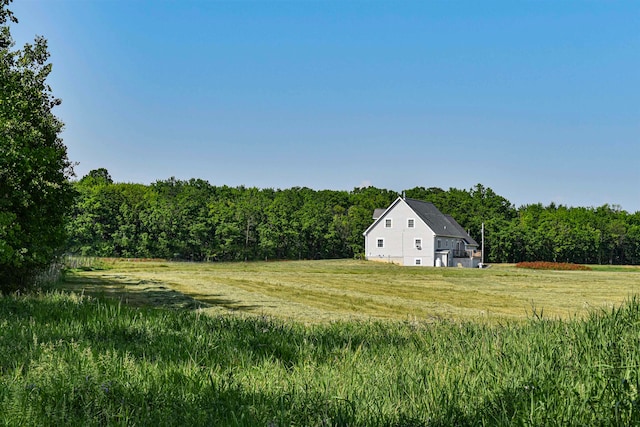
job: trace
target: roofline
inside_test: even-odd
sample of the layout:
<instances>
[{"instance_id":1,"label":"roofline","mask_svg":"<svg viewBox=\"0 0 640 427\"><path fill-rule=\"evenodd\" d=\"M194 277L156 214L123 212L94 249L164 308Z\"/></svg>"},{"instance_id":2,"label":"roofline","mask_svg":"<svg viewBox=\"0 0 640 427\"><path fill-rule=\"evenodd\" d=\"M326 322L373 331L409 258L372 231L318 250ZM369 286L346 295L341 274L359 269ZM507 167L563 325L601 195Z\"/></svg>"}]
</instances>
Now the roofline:
<instances>
[{"instance_id":1,"label":"roofline","mask_svg":"<svg viewBox=\"0 0 640 427\"><path fill-rule=\"evenodd\" d=\"M431 202L399 196L388 208L387 207L384 211L362 234L366 237L370 230L376 226L388 212L390 210L397 205L400 201L404 201L412 211L417 214L417 213L409 203L406 203L407 200L411 200L423 203L431 203L449 222L449 217L455 222L451 224L455 228L456 224L464 234L473 240L473 239L457 222L453 216L443 213ZM419 215L417 215L419 220L429 229L434 233L434 237L460 238L465 240L465 245L478 247L480 246L477 242L473 243L467 242L465 237L459 235L439 234L434 231Z\"/></svg>"},{"instance_id":2,"label":"roofline","mask_svg":"<svg viewBox=\"0 0 640 427\"><path fill-rule=\"evenodd\" d=\"M385 216L387 212L393 208L398 202L403 200L403 199L400 195L390 206L386 208L382 214L376 219L374 221L363 233L363 236L366 236L370 230L371 229Z\"/></svg>"},{"instance_id":3,"label":"roofline","mask_svg":"<svg viewBox=\"0 0 640 427\"><path fill-rule=\"evenodd\" d=\"M429 203L433 205L433 202L426 202L418 199L404 198L399 196L389 207L385 209L383 213L363 232L363 236L366 236L371 229L386 215L388 211L395 207L398 202L403 201L406 203L406 200L412 200L423 203ZM460 236L451 235L447 234L439 234L434 231L429 224L424 221L411 206L407 202L407 206L417 215L417 219L429 229L434 233L434 237L460 238Z\"/></svg>"}]
</instances>

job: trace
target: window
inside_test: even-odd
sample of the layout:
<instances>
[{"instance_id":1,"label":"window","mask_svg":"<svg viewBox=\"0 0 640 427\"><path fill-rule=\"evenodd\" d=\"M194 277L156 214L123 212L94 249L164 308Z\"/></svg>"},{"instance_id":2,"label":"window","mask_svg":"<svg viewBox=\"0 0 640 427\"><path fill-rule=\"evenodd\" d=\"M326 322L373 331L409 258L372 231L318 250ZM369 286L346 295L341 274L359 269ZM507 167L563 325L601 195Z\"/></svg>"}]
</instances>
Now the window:
<instances>
[{"instance_id":1,"label":"window","mask_svg":"<svg viewBox=\"0 0 640 427\"><path fill-rule=\"evenodd\" d=\"M441 239L437 239L437 248L440 249L441 247Z\"/></svg>"},{"instance_id":2,"label":"window","mask_svg":"<svg viewBox=\"0 0 640 427\"><path fill-rule=\"evenodd\" d=\"M415 226L415 220L413 218L409 218L407 221L407 228L414 228Z\"/></svg>"},{"instance_id":3,"label":"window","mask_svg":"<svg viewBox=\"0 0 640 427\"><path fill-rule=\"evenodd\" d=\"M391 218L387 218L386 220L385 218L385 228L391 228L392 226L392 220Z\"/></svg>"},{"instance_id":4,"label":"window","mask_svg":"<svg viewBox=\"0 0 640 427\"><path fill-rule=\"evenodd\" d=\"M418 266L421 265L421 258L415 258L414 263L414 265Z\"/></svg>"},{"instance_id":5,"label":"window","mask_svg":"<svg viewBox=\"0 0 640 427\"><path fill-rule=\"evenodd\" d=\"M416 249L421 250L422 248L422 239L420 238L415 238L414 241L414 245Z\"/></svg>"},{"instance_id":6,"label":"window","mask_svg":"<svg viewBox=\"0 0 640 427\"><path fill-rule=\"evenodd\" d=\"M447 249L449 246L449 240L445 240L445 245Z\"/></svg>"},{"instance_id":7,"label":"window","mask_svg":"<svg viewBox=\"0 0 640 427\"><path fill-rule=\"evenodd\" d=\"M380 248L384 248L384 239L382 238L378 238L377 241L377 247Z\"/></svg>"}]
</instances>

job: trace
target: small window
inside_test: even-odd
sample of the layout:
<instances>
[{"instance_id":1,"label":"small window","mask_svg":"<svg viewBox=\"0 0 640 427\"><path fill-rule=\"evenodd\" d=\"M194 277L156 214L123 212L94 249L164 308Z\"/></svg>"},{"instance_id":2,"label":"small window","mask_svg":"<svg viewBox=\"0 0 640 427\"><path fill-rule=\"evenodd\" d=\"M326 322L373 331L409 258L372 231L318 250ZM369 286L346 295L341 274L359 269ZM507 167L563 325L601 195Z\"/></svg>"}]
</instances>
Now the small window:
<instances>
[{"instance_id":1,"label":"small window","mask_svg":"<svg viewBox=\"0 0 640 427\"><path fill-rule=\"evenodd\" d=\"M414 228L415 224L415 220L413 218L409 218L407 221L407 228Z\"/></svg>"},{"instance_id":2,"label":"small window","mask_svg":"<svg viewBox=\"0 0 640 427\"><path fill-rule=\"evenodd\" d=\"M386 220L385 218L385 228L391 228L392 226L392 220L391 218L387 218Z\"/></svg>"},{"instance_id":3,"label":"small window","mask_svg":"<svg viewBox=\"0 0 640 427\"><path fill-rule=\"evenodd\" d=\"M420 238L415 238L414 241L414 245L416 249L421 250L422 248L422 239Z\"/></svg>"},{"instance_id":4,"label":"small window","mask_svg":"<svg viewBox=\"0 0 640 427\"><path fill-rule=\"evenodd\" d=\"M415 265L417 266L421 265L421 258L415 258Z\"/></svg>"},{"instance_id":5,"label":"small window","mask_svg":"<svg viewBox=\"0 0 640 427\"><path fill-rule=\"evenodd\" d=\"M437 239L437 248L440 249L441 247L441 239Z\"/></svg>"},{"instance_id":6,"label":"small window","mask_svg":"<svg viewBox=\"0 0 640 427\"><path fill-rule=\"evenodd\" d=\"M447 249L449 246L449 241L447 240L445 240L445 245Z\"/></svg>"},{"instance_id":7,"label":"small window","mask_svg":"<svg viewBox=\"0 0 640 427\"><path fill-rule=\"evenodd\" d=\"M378 238L377 241L377 247L380 248L384 248L384 239L382 238Z\"/></svg>"}]
</instances>

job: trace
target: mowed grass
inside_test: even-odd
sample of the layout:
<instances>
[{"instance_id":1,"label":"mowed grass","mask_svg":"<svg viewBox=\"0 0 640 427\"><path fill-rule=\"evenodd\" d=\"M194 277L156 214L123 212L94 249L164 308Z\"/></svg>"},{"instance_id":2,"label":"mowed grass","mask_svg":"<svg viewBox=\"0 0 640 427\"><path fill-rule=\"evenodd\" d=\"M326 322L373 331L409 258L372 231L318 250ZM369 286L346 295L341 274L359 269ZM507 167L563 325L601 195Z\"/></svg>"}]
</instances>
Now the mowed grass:
<instances>
[{"instance_id":1,"label":"mowed grass","mask_svg":"<svg viewBox=\"0 0 640 427\"><path fill-rule=\"evenodd\" d=\"M344 320L380 319L423 321L449 320L487 322L522 320L536 316L565 319L584 316L592 310L618 306L640 290L640 267L599 267L593 271L546 271L518 269L511 265L495 265L488 269L434 268L401 267L396 265L350 260L226 263L134 262L122 260L104 261L105 270L76 272L67 276L65 288L91 295L111 296L129 304L200 309L211 314L234 313L274 317L310 323Z\"/></svg>"}]
</instances>

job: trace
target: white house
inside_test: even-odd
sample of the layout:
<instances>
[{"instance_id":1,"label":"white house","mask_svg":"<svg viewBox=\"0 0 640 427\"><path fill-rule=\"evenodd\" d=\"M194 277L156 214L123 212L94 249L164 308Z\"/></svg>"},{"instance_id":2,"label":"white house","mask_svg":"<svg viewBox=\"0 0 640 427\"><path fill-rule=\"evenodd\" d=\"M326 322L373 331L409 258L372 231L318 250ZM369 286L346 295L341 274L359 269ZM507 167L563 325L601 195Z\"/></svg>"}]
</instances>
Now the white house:
<instances>
[{"instance_id":1,"label":"white house","mask_svg":"<svg viewBox=\"0 0 640 427\"><path fill-rule=\"evenodd\" d=\"M387 209L376 209L373 217L374 221L363 234L365 238L365 255L367 260L394 263L407 266L452 266L477 267L481 259L478 244L451 216L443 214L431 203L413 199L399 197Z\"/></svg>"}]
</instances>

